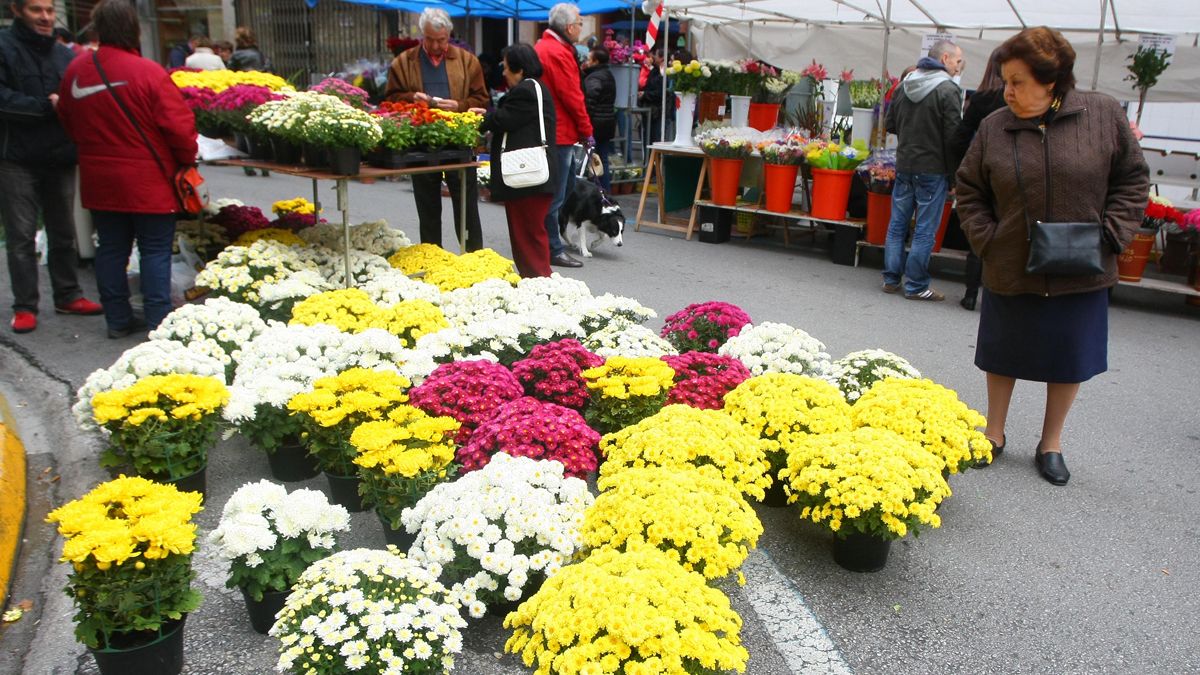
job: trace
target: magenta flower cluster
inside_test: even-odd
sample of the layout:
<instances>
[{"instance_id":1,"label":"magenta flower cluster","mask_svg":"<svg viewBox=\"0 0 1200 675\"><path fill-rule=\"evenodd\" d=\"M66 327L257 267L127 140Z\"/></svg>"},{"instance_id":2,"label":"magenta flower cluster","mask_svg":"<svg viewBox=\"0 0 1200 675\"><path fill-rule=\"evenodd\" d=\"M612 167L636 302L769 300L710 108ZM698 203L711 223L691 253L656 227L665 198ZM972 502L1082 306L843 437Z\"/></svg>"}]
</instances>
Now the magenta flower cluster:
<instances>
[{"instance_id":1,"label":"magenta flower cluster","mask_svg":"<svg viewBox=\"0 0 1200 675\"><path fill-rule=\"evenodd\" d=\"M450 416L462 424L455 441L460 445L465 445L472 435L475 428L488 419L497 408L524 395L521 385L505 366L491 361L481 360L468 360L439 365L423 383L409 391L409 396L411 404L434 416Z\"/></svg>"},{"instance_id":2,"label":"magenta flower cluster","mask_svg":"<svg viewBox=\"0 0 1200 675\"><path fill-rule=\"evenodd\" d=\"M589 398L589 392L581 373L585 369L603 365L605 359L585 349L579 341L572 339L566 339L535 346L527 358L514 362L512 371L517 380L523 385L525 393L538 399L581 411Z\"/></svg>"},{"instance_id":3,"label":"magenta flower cluster","mask_svg":"<svg viewBox=\"0 0 1200 675\"><path fill-rule=\"evenodd\" d=\"M247 232L266 228L270 226L270 222L258 207L248 206L229 205L222 208L217 214L210 218L210 222L222 226L231 242L243 234Z\"/></svg>"},{"instance_id":4,"label":"magenta flower cluster","mask_svg":"<svg viewBox=\"0 0 1200 675\"><path fill-rule=\"evenodd\" d=\"M486 465L495 453L502 452L515 456L557 461L563 464L565 475L583 478L598 468L597 451L600 435L587 424L582 416L575 410L529 397L523 397L504 404L497 408L489 419L476 428L467 444L458 451L457 458L464 471L473 471Z\"/></svg>"},{"instance_id":5,"label":"magenta flower cluster","mask_svg":"<svg viewBox=\"0 0 1200 675\"><path fill-rule=\"evenodd\" d=\"M270 223L271 227L297 232L301 230L314 225L318 222L315 214L306 214L295 212L286 212ZM320 222L326 222L323 218Z\"/></svg>"},{"instance_id":6,"label":"magenta flower cluster","mask_svg":"<svg viewBox=\"0 0 1200 675\"><path fill-rule=\"evenodd\" d=\"M207 88L193 87L181 87L180 90L188 107L194 111L199 110L209 110L217 95L213 90Z\"/></svg>"},{"instance_id":7,"label":"magenta flower cluster","mask_svg":"<svg viewBox=\"0 0 1200 675\"><path fill-rule=\"evenodd\" d=\"M725 395L751 376L750 372L741 361L733 357L701 352L688 352L680 355L669 355L661 357L675 372L675 384L669 392L666 404L682 404L701 409L722 409Z\"/></svg>"},{"instance_id":8,"label":"magenta flower cluster","mask_svg":"<svg viewBox=\"0 0 1200 675\"><path fill-rule=\"evenodd\" d=\"M214 96L208 104L208 109L216 111L240 111L244 113L251 109L269 101L283 99L282 95L277 94L267 87L259 85L240 84L229 87Z\"/></svg>"},{"instance_id":9,"label":"magenta flower cluster","mask_svg":"<svg viewBox=\"0 0 1200 675\"><path fill-rule=\"evenodd\" d=\"M691 351L714 352L730 338L738 335L743 327L750 323L750 317L737 306L723 302L714 301L702 303L694 303L667 317L661 335L681 353Z\"/></svg>"},{"instance_id":10,"label":"magenta flower cluster","mask_svg":"<svg viewBox=\"0 0 1200 675\"><path fill-rule=\"evenodd\" d=\"M337 97L351 106L361 109L365 107L370 95L364 90L336 77L329 77L309 89L314 92Z\"/></svg>"}]
</instances>

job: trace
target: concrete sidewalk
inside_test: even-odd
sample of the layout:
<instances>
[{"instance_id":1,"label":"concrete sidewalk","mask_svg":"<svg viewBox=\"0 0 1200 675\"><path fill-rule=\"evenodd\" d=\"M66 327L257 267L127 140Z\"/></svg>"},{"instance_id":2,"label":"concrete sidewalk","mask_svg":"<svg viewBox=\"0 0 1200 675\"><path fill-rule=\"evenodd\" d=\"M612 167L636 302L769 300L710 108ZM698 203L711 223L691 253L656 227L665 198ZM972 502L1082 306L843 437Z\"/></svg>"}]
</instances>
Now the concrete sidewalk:
<instances>
[{"instance_id":1,"label":"concrete sidewalk","mask_svg":"<svg viewBox=\"0 0 1200 675\"><path fill-rule=\"evenodd\" d=\"M952 478L954 497L942 507L943 527L894 546L888 568L871 576L844 572L831 561L828 534L804 525L790 509L759 509L766 533L745 568L748 586L726 588L745 621L744 635L753 675L798 672L914 673L935 672L1200 672L1200 656L1192 646L1200 625L1194 599L1200 573L1195 564L1200 472L1194 459L1199 441L1192 408L1200 314L1174 297L1121 288L1110 316L1110 371L1084 385L1065 436L1066 457L1074 475L1070 487L1054 488L1037 477L1031 458L1041 420L1042 390L1031 383L1019 386L1010 416L1009 451L993 468ZM927 376L957 391L974 408L984 407L983 377L972 365L977 317L953 303L914 303L880 293L878 269L834 266L822 249L763 240L709 245L654 231L628 232L624 248L600 248L581 270L566 270L598 292L633 296L665 316L691 302L720 299L741 305L755 321L782 321L810 331L836 357L855 349L877 346L906 356ZM69 398L90 371L108 365L135 340L104 340L102 318L56 316L45 307L39 331L22 337L0 330L0 384L18 412L16 424L34 465L52 464L61 480L51 486L53 505L74 498L105 477L95 461L102 441L74 430ZM64 566L50 563L59 554L42 527L43 546L26 546L17 582L36 585L35 613L0 632L0 673L93 673L95 665L73 638ZM187 673L266 673L274 664L274 642L251 632L238 593L224 588L224 571L203 547L195 560L206 603L188 619ZM236 437L211 453L207 510L199 516L202 533L214 527L226 497L243 482L267 475L265 459ZM238 169L205 168L213 197L234 197L266 209L275 200L311 194L311 183L282 176L247 178ZM413 201L407 184L351 185L352 221L383 218L416 237ZM523 673L515 658L500 655L507 635L496 618L472 624L458 673ZM502 207L481 203L485 244L509 255ZM382 532L374 514L356 514L344 546L382 546ZM962 286L945 277L933 284L954 299ZM0 285L0 308L10 303L5 282ZM444 237L452 242L448 205ZM637 203L624 198L629 221Z\"/></svg>"}]
</instances>

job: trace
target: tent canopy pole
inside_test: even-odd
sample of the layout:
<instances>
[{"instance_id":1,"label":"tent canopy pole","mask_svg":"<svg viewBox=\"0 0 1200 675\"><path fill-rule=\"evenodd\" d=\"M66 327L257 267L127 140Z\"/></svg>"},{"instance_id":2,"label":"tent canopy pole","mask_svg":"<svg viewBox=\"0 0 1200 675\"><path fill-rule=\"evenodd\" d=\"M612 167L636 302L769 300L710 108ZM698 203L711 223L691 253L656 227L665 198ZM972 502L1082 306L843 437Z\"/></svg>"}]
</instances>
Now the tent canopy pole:
<instances>
[{"instance_id":1,"label":"tent canopy pole","mask_svg":"<svg viewBox=\"0 0 1200 675\"><path fill-rule=\"evenodd\" d=\"M1094 92L1097 88L1101 62L1101 56L1108 4L1108 0L1101 0L1101 11L1100 24L1097 36L1097 46L1092 79L1091 88Z\"/></svg>"}]
</instances>

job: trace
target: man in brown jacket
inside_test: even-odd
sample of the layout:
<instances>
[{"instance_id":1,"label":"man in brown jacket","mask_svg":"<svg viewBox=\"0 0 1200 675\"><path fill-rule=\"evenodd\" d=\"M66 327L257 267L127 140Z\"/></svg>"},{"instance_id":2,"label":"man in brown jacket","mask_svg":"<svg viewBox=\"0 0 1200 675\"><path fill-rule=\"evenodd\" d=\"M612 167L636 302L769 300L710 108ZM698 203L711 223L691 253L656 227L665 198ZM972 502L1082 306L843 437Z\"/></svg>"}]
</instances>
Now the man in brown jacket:
<instances>
[{"instance_id":1,"label":"man in brown jacket","mask_svg":"<svg viewBox=\"0 0 1200 675\"><path fill-rule=\"evenodd\" d=\"M465 112L472 108L485 108L490 102L480 63L472 53L450 44L451 20L445 9L427 8L421 14L418 24L423 34L422 43L399 54L391 64L385 96L388 101L425 102L431 107L456 112ZM460 177L458 172L436 172L412 175L414 196L420 224L420 242L441 246L442 216L441 185L443 177L450 191L455 222L455 232L460 221ZM467 251L479 250L483 246L478 207L477 177L475 171L467 171L466 216L467 237L465 247Z\"/></svg>"}]
</instances>

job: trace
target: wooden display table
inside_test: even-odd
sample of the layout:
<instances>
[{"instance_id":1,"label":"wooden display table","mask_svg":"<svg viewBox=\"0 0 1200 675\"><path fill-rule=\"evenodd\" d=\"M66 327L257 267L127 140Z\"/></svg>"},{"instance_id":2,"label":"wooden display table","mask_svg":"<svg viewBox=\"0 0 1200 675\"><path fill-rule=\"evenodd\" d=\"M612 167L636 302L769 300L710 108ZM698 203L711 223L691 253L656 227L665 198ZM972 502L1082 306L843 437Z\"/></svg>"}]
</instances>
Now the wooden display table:
<instances>
[{"instance_id":1,"label":"wooden display table","mask_svg":"<svg viewBox=\"0 0 1200 675\"><path fill-rule=\"evenodd\" d=\"M453 171L460 172L460 206L457 230L460 252L465 252L466 228L466 184L467 170L474 170L480 166L480 162L471 162L430 166L411 167L396 169L384 169L362 165L359 174L353 176L333 174L326 171L297 165L246 159L213 160L212 164L262 169L312 180L315 213L319 215L321 211L318 185L320 180L331 180L336 182L337 209L342 215L345 270L346 277L345 286L349 289L353 284L350 256L350 238L348 182L352 180L376 179L394 176Z\"/></svg>"}]
</instances>

